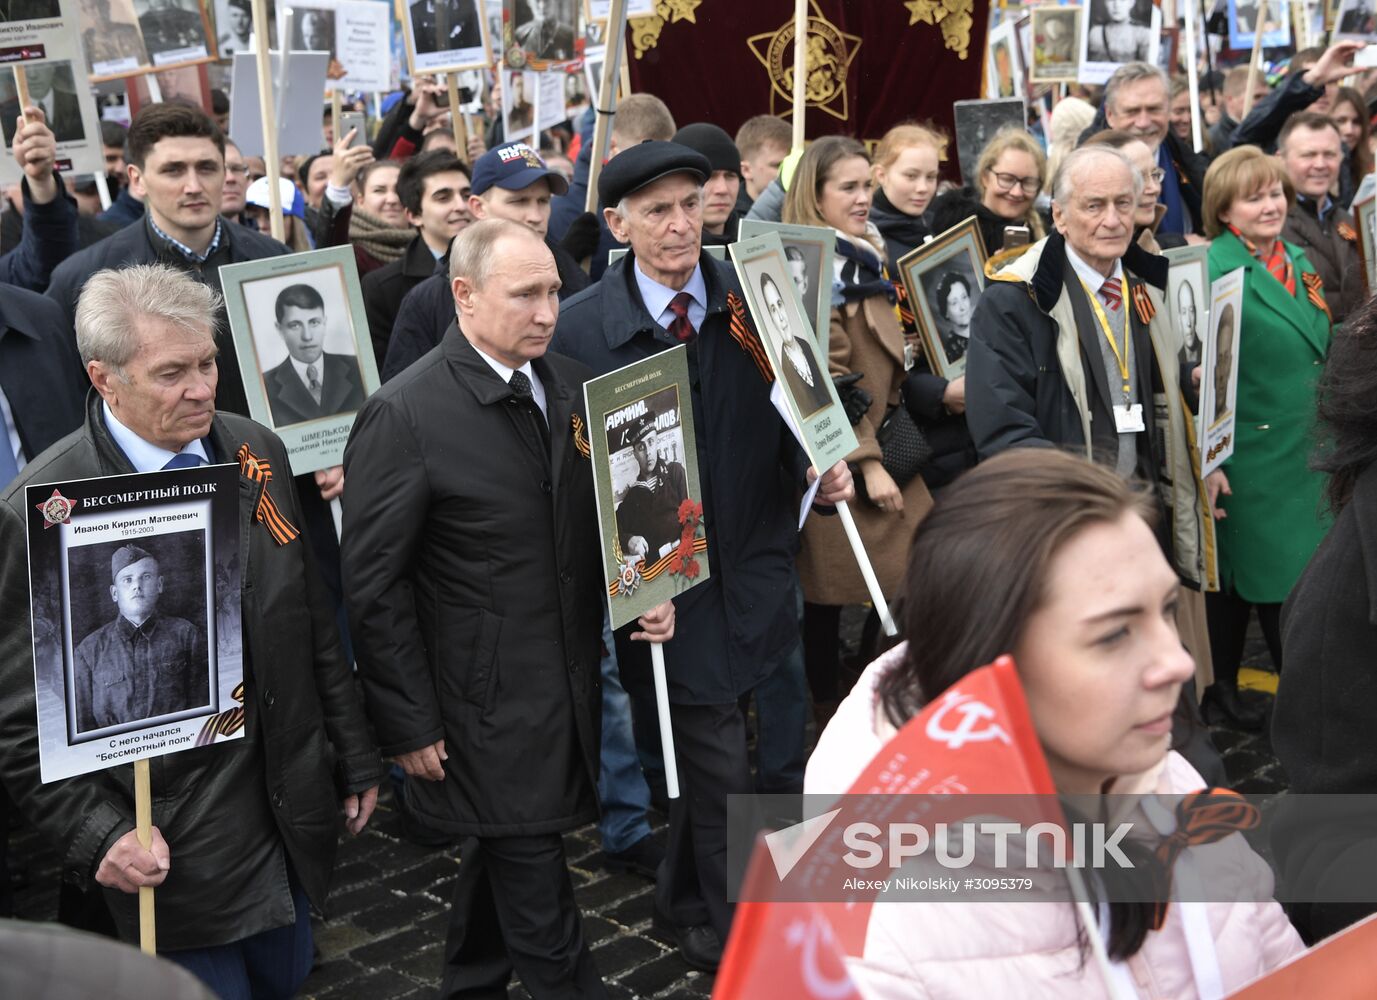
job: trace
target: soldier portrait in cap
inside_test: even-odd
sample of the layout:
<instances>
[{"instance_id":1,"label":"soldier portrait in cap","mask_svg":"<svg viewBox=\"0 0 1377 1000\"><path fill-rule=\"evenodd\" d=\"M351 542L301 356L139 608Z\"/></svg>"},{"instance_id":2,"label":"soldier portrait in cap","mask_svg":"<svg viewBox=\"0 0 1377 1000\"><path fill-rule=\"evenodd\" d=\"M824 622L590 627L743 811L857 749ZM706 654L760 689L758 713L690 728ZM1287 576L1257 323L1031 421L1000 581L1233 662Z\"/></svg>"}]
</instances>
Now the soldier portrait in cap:
<instances>
[{"instance_id":1,"label":"soldier portrait in cap","mask_svg":"<svg viewBox=\"0 0 1377 1000\"><path fill-rule=\"evenodd\" d=\"M608 431L608 453L611 457L614 495L617 499L615 518L619 542L624 558L641 557L649 565L676 547L681 537L680 505L690 496L683 459L682 435L679 428L678 387L670 387L632 405L644 412Z\"/></svg>"},{"instance_id":2,"label":"soldier portrait in cap","mask_svg":"<svg viewBox=\"0 0 1377 1000\"><path fill-rule=\"evenodd\" d=\"M273 356L287 355L280 362L262 371L263 384L275 428L359 410L366 396L352 340L340 339L335 351L326 350L331 331L332 317L318 280L308 273L276 291L272 306L274 320L271 334L255 325L254 341L267 340L260 358L270 350ZM321 276L328 283L328 272Z\"/></svg>"},{"instance_id":3,"label":"soldier portrait in cap","mask_svg":"<svg viewBox=\"0 0 1377 1000\"><path fill-rule=\"evenodd\" d=\"M135 8L139 13L139 23L148 53L154 65L159 65L206 57L207 40L204 21L198 4L193 0L134 0Z\"/></svg>"},{"instance_id":4,"label":"soldier portrait in cap","mask_svg":"<svg viewBox=\"0 0 1377 1000\"><path fill-rule=\"evenodd\" d=\"M542 63L568 61L575 57L576 11L575 0L507 0L515 8L511 22L517 24L513 36L515 45L520 48L526 60Z\"/></svg>"},{"instance_id":5,"label":"soldier portrait in cap","mask_svg":"<svg viewBox=\"0 0 1377 1000\"><path fill-rule=\"evenodd\" d=\"M167 583L173 576L202 582L202 588L189 587L187 606L204 608L204 535L200 532L182 532L125 543L105 543L71 549L71 579L90 581L85 588L72 587L73 636L87 632L75 645L73 668L76 732L85 733L172 717L210 704L210 675L208 642L205 628L167 609L174 596ZM81 628L79 621L95 622L103 618L104 622L89 630Z\"/></svg>"}]
</instances>

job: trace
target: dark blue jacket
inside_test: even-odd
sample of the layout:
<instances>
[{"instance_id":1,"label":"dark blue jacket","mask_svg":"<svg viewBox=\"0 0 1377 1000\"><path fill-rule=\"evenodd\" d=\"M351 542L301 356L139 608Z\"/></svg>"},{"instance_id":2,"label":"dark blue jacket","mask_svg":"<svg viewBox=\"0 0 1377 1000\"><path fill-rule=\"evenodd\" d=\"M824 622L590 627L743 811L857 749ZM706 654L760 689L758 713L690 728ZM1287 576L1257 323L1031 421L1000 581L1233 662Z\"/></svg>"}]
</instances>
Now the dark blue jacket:
<instances>
[{"instance_id":1,"label":"dark blue jacket","mask_svg":"<svg viewBox=\"0 0 1377 1000\"><path fill-rule=\"evenodd\" d=\"M145 211L144 203L135 198L129 193L128 187L121 188L109 208L95 216L100 220L113 222L122 227L142 218Z\"/></svg>"},{"instance_id":2,"label":"dark blue jacket","mask_svg":"<svg viewBox=\"0 0 1377 1000\"><path fill-rule=\"evenodd\" d=\"M21 184L24 206L21 240L14 248L0 257L0 282L41 293L45 290L55 267L78 250L78 212L75 202L58 178L58 195L46 204L36 204L31 199L28 182L26 177Z\"/></svg>"},{"instance_id":3,"label":"dark blue jacket","mask_svg":"<svg viewBox=\"0 0 1377 1000\"><path fill-rule=\"evenodd\" d=\"M0 390L4 393L27 460L32 460L58 440L80 427L84 416L83 404L89 384L83 374L71 328L58 305L41 295L8 285L0 285Z\"/></svg>"},{"instance_id":4,"label":"dark blue jacket","mask_svg":"<svg viewBox=\"0 0 1377 1000\"><path fill-rule=\"evenodd\" d=\"M798 547L798 501L809 463L770 401L771 384L730 332L729 292L743 296L731 265L700 255L708 296L707 314L690 352L693 416L711 578L676 598L676 636L664 647L671 699L680 704L726 704L763 682L798 642L794 561ZM633 253L608 268L603 279L563 304L550 350L577 359L600 376L673 347L675 343L644 307L633 274ZM648 645L624 641L630 626L618 633L618 652L623 682L629 687L650 683ZM592 433L598 433L597 420L590 414Z\"/></svg>"}]
</instances>

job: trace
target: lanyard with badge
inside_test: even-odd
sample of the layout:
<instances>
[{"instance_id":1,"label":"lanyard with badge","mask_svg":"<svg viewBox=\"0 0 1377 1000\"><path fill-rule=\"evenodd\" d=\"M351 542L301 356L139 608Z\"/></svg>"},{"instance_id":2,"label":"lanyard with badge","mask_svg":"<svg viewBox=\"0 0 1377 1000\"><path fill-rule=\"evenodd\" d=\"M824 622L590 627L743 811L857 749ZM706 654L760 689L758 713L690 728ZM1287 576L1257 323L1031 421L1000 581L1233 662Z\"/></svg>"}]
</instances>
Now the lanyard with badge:
<instances>
[{"instance_id":1,"label":"lanyard with badge","mask_svg":"<svg viewBox=\"0 0 1377 1000\"><path fill-rule=\"evenodd\" d=\"M1131 324L1127 311L1124 316L1125 336L1124 346L1121 350L1114 336L1111 325L1097 295L1082 281L1082 285L1104 335L1110 346L1115 358L1122 378L1123 404L1112 406L1117 432L1121 434L1146 431L1142 403L1130 405L1131 393L1131 377L1128 354L1131 342ZM1121 308L1127 309L1129 298L1126 276L1121 275Z\"/></svg>"}]
</instances>

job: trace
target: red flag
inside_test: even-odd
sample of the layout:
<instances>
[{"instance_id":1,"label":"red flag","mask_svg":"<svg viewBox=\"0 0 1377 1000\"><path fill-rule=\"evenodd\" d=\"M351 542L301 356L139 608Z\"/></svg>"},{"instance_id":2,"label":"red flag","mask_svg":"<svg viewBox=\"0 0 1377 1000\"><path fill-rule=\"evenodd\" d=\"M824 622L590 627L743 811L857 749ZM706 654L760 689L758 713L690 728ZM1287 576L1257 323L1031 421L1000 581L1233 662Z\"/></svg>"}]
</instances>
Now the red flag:
<instances>
[{"instance_id":1,"label":"red flag","mask_svg":"<svg viewBox=\"0 0 1377 1000\"><path fill-rule=\"evenodd\" d=\"M848 974L843 956L830 923L817 904L805 902L777 902L743 901L737 905L733 926L714 985L713 1000L753 1000L764 997L787 997L791 1000L845 1000L861 996ZM748 900L758 900L768 895L772 885L777 884L767 849L761 837L753 853L743 885L743 896Z\"/></svg>"},{"instance_id":2,"label":"red flag","mask_svg":"<svg viewBox=\"0 0 1377 1000\"><path fill-rule=\"evenodd\" d=\"M1327 1000L1365 1000L1373 996L1377 973L1377 913L1355 925L1322 941L1313 948L1241 990L1230 995L1230 1000L1293 1000L1297 997L1323 997Z\"/></svg>"}]
</instances>

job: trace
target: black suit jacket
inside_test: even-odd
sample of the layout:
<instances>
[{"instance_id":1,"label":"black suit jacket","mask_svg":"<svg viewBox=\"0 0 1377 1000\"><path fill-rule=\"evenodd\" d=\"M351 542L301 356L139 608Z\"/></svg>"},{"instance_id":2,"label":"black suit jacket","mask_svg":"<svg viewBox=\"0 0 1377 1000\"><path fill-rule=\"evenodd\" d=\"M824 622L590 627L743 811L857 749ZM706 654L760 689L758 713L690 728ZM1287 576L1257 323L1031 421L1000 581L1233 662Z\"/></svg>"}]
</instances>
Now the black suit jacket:
<instances>
[{"instance_id":1,"label":"black suit jacket","mask_svg":"<svg viewBox=\"0 0 1377 1000\"><path fill-rule=\"evenodd\" d=\"M545 391L550 445L547 452L533 404L516 401L509 387L451 324L441 344L372 396L358 416L343 457L349 485L342 544L345 591L358 667L378 738L389 754L405 753L446 739L445 782L411 782L407 801L431 824L463 835L522 836L572 829L595 818L599 764L600 642L605 583L602 579L591 463L574 444L573 416L583 414L582 384L591 374L577 362L549 354L531 364Z\"/></svg>"},{"instance_id":2,"label":"black suit jacket","mask_svg":"<svg viewBox=\"0 0 1377 1000\"><path fill-rule=\"evenodd\" d=\"M386 356L387 347L402 301L410 290L437 271L437 260L421 236L417 236L409 245L401 258L363 276L361 286L373 348L378 369L382 370Z\"/></svg>"},{"instance_id":3,"label":"black suit jacket","mask_svg":"<svg viewBox=\"0 0 1377 1000\"><path fill-rule=\"evenodd\" d=\"M293 367L290 357L264 374L264 384L274 425L279 427L357 410L364 404L364 393L357 360L350 356L322 353L322 399L318 405Z\"/></svg>"},{"instance_id":4,"label":"black suit jacket","mask_svg":"<svg viewBox=\"0 0 1377 1000\"><path fill-rule=\"evenodd\" d=\"M83 402L88 385L84 377L72 330L57 304L33 292L0 283L0 385L9 406L26 458L31 460L61 438L82 426Z\"/></svg>"}]
</instances>

